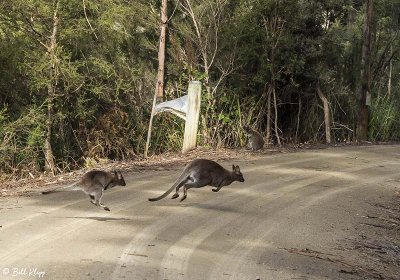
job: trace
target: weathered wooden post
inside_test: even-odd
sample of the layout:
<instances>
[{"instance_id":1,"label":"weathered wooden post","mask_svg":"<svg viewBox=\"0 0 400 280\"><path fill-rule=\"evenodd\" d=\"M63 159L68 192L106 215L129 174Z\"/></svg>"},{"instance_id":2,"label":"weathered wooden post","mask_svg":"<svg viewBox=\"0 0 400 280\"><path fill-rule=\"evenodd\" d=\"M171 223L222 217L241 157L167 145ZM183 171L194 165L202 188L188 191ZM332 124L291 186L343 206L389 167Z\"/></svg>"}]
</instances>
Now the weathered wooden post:
<instances>
[{"instance_id":1,"label":"weathered wooden post","mask_svg":"<svg viewBox=\"0 0 400 280\"><path fill-rule=\"evenodd\" d=\"M196 147L197 134L198 128L198 123L200 114L201 96L201 82L197 81L190 81L188 89L188 94L176 99L156 104L156 94L154 97L152 111L150 119L149 126L148 135L144 154L146 158L150 142L153 117L157 114L164 112L169 112L176 115L181 118L185 120L185 127L183 144L182 151L184 153Z\"/></svg>"},{"instance_id":2,"label":"weathered wooden post","mask_svg":"<svg viewBox=\"0 0 400 280\"><path fill-rule=\"evenodd\" d=\"M201 94L201 82L197 81L192 81L189 83L188 94L188 100L185 126L183 146L182 149L182 154L196 147L197 134L198 128L198 124L200 112Z\"/></svg>"}]
</instances>

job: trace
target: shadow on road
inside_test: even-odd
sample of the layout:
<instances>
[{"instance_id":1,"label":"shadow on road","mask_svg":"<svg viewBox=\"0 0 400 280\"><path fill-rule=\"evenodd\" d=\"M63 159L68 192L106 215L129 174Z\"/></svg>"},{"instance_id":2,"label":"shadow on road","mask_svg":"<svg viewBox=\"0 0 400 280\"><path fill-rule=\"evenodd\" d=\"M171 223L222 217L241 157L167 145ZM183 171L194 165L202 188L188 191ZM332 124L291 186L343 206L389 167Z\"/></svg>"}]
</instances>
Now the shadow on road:
<instances>
[{"instance_id":1,"label":"shadow on road","mask_svg":"<svg viewBox=\"0 0 400 280\"><path fill-rule=\"evenodd\" d=\"M100 221L133 221L132 219L124 218L120 218L106 217L102 217L88 216L90 217L77 216L73 217L69 216L65 217L60 217L60 216L56 218L60 218L75 219L86 219Z\"/></svg>"}]
</instances>

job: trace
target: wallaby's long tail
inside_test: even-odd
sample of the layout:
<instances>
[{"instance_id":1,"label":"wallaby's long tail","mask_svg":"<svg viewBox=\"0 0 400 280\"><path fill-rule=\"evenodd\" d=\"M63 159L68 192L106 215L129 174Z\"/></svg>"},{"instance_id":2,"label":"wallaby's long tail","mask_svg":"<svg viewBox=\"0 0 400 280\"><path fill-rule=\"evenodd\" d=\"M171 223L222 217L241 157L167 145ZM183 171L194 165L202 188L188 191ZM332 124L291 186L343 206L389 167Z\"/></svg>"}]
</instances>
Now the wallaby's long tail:
<instances>
[{"instance_id":1,"label":"wallaby's long tail","mask_svg":"<svg viewBox=\"0 0 400 280\"><path fill-rule=\"evenodd\" d=\"M184 171L181 176L177 179L170 189L168 189L165 193L158 197L154 198L150 198L147 200L152 201L157 201L162 199L169 195L176 187L182 185L187 181L188 177L188 176L185 171Z\"/></svg>"},{"instance_id":2,"label":"wallaby's long tail","mask_svg":"<svg viewBox=\"0 0 400 280\"><path fill-rule=\"evenodd\" d=\"M61 186L50 190L44 191L40 192L45 195L48 194L59 191L60 190L72 188L74 188L79 182L80 181L76 182L72 184L65 186Z\"/></svg>"}]
</instances>

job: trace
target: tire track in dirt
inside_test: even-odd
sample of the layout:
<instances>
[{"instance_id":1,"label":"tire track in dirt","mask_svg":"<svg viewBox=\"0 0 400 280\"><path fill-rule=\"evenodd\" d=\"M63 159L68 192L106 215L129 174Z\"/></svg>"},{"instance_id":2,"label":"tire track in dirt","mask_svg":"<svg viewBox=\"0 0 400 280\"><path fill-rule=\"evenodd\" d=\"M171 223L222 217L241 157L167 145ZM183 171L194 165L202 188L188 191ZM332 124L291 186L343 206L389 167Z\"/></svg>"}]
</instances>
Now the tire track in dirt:
<instances>
[{"instance_id":1,"label":"tire track in dirt","mask_svg":"<svg viewBox=\"0 0 400 280\"><path fill-rule=\"evenodd\" d=\"M304 188L313 184L316 184L332 176L328 174L304 180L299 180L295 183L279 189L280 196L274 196L272 200L268 199L271 193L264 193L263 196L250 203L244 203L247 207L240 207L242 215L236 215L233 217L229 217L228 214L224 214L215 219L211 220L185 235L182 240L174 244L165 255L161 268L169 267L177 273L159 275L165 278L174 279L184 278L183 275L186 275L189 265L188 260L202 242L216 231L228 224L233 220L244 220L248 219L247 212L254 210L258 210L257 207L261 202L267 202L269 205L268 210L269 214L281 211L285 211L289 208L294 208L304 203L304 199L312 198L326 195L326 191L322 189L312 191L305 194L299 191ZM350 172L365 169L355 168ZM283 197L291 193L293 197ZM243 228L251 228L252 221L248 226ZM249 190L254 191L254 187ZM246 215L243 219L240 217ZM203 232L199 229L205 229ZM212 277L209 279L218 279ZM190 245L189 249L187 245Z\"/></svg>"},{"instance_id":2,"label":"tire track in dirt","mask_svg":"<svg viewBox=\"0 0 400 280\"><path fill-rule=\"evenodd\" d=\"M43 215L47 215L56 212L74 205L79 204L85 201L88 201L87 194L84 195L82 191L77 190L76 192L80 192L86 198L81 198L74 201L70 203L65 203L60 205L56 207L52 206L45 207L40 209L38 213L28 215L21 219L15 220L13 222L2 224L2 228L5 229L12 227L27 221L32 221L33 219L42 217ZM110 199L112 194L117 194L121 192L126 191L126 188L122 187L109 191L103 196ZM144 175L135 177L135 180L141 181L145 178L152 177L151 175L147 174L142 174ZM53 194L49 194L45 196L50 199ZM63 198L59 197L60 201ZM136 187L141 185L135 185ZM56 192L59 194L61 192ZM69 191L64 191L67 192Z\"/></svg>"},{"instance_id":3,"label":"tire track in dirt","mask_svg":"<svg viewBox=\"0 0 400 280\"><path fill-rule=\"evenodd\" d=\"M42 232L29 237L29 239L21 240L18 242L10 242L10 244L18 244L0 253L0 263L4 264L7 263L11 264L15 261L26 256L31 252L49 243L54 242L80 229L89 225L95 221L91 220L88 220L84 217L68 223L61 220L56 224L49 225L50 228L42 229ZM113 207L111 212L102 211L95 215L99 218L107 218L119 212L143 203L143 201L138 201L133 204L129 198L123 202L119 199L119 204ZM126 189L118 189L109 194L112 196L119 195L119 198L123 198L134 197L135 193L130 192ZM86 200L82 200L59 207L51 213L62 210L67 206L82 203L88 203L88 207L95 207ZM155 183L152 181L147 181L143 183L139 186L145 186L153 184ZM2 234L7 235L7 231L2 231ZM94 213L90 213L85 217L89 217ZM44 217L40 215L34 218Z\"/></svg>"},{"instance_id":4,"label":"tire track in dirt","mask_svg":"<svg viewBox=\"0 0 400 280\"><path fill-rule=\"evenodd\" d=\"M135 254L144 254L148 248L145 244L153 243L151 242L158 237L155 233L160 233L177 219L176 215L173 215L166 218L160 216L161 221L157 221L156 224L152 224L136 235L126 247L124 251L121 255L120 259L113 274L112 279L118 279L125 273L122 271L133 271L133 269L129 270L131 266L147 266L148 261L135 257ZM296 160L268 165L269 168L278 167L300 163L304 163L313 161L316 159L312 157L310 158L304 158ZM218 198L210 200L208 203L203 203L203 208L207 208L207 206L213 206ZM195 211L192 209L188 209L188 208L183 211L179 211L181 215L189 215L188 211ZM247 186L246 189L240 189L238 192L243 194L250 193ZM138 277L155 277L154 271L149 275L135 275ZM260 167L251 167L244 170L247 172L260 169ZM141 270L135 270L136 273L142 273ZM196 215L200 215L201 211L197 211ZM337 155L333 156L337 158ZM277 180L281 180L279 177Z\"/></svg>"},{"instance_id":5,"label":"tire track in dirt","mask_svg":"<svg viewBox=\"0 0 400 280\"><path fill-rule=\"evenodd\" d=\"M162 224L159 223L151 226L146 232L143 232L132 241L131 244L147 244L154 242L158 235L162 236L165 228L169 225L180 219L173 215L168 218L163 220ZM163 269L163 272L168 266L170 261L175 263L173 266L183 267L175 261L177 259L186 262L186 258L179 253L181 246L178 245L176 250L174 249L169 249L168 253L165 255L165 259L160 266L160 270ZM138 258L121 256L121 265L125 268L130 265L136 265L140 267L146 267L147 260L143 260ZM333 174L324 175L319 172L319 176L311 178L305 179L304 186L319 182L320 181L333 176L343 176L350 172L347 167L347 172L337 172ZM205 238L210 235L221 227L218 222L214 225L214 221L208 219L207 222L208 228L213 227L213 230L207 230L206 233L195 231L201 237L199 241L191 238L191 243L193 244L201 243L201 238ZM137 254L143 254L143 251L147 249L144 245L140 245L138 246L133 246L125 251L125 256ZM270 172L274 172L274 166L281 166L279 165L266 165L244 170L247 174L254 170L265 169ZM279 191L292 191L302 187L302 186L299 187L301 180L279 189ZM244 189L237 190L237 195L254 192L254 186ZM218 220L226 218L230 220L235 218L235 215L227 214L222 214L222 218L217 218ZM167 276L171 279L176 279L176 277L181 277L184 271L180 270L177 274ZM186 249L184 254L190 256L196 248L195 246L191 246L190 250ZM138 277L154 277L156 276L153 271L151 275L134 275ZM121 274L117 267L117 269L112 278L116 279L117 275ZM223 204L222 206L231 204L232 200ZM265 184L258 184L257 187L263 187ZM239 198L232 202L244 200L239 197ZM307 172L310 170L301 170L301 173ZM265 196L258 200L261 201L265 200ZM250 201L246 201L241 203L244 204L248 203ZM195 213L196 217L197 217L201 213ZM310 159L302 162L313 161ZM132 263L129 263L128 258L130 258ZM214 200L209 203L215 204ZM279 167L277 171L282 171ZM172 269L176 271L176 267ZM235 204L236 208L239 205ZM175 257L171 257L172 254ZM140 269L135 271L141 271ZM294 189L295 185L297 188ZM160 249L159 251L164 251Z\"/></svg>"},{"instance_id":6,"label":"tire track in dirt","mask_svg":"<svg viewBox=\"0 0 400 280\"><path fill-rule=\"evenodd\" d=\"M208 188L193 192L192 200L174 204L165 200L157 204L151 204L145 200L150 194L159 193L172 183L171 172L150 172L145 175L152 180L143 182L134 178L127 180L128 187L106 193L106 202L111 205L111 214L104 211L81 214L94 206L84 199L53 206L39 206L39 210L45 209L48 213L31 213L21 221L6 223L0 232L0 239L11 243L0 252L0 265L28 261L32 255L38 259L33 261L40 264L40 250L55 256L53 271L57 272L57 262L62 261L59 250L73 242L73 248L67 250L76 258L92 259L100 258L108 268L104 273L99 263L79 264L80 259L70 258L71 272L51 279L67 279L64 275L74 275L75 279L85 277L85 267L91 269L90 276L96 279L165 279L254 279L258 270L270 274L269 268L254 263L264 251L281 250L269 239L281 233L285 222L277 219L286 217L296 220L299 211L304 211L325 202L334 200L364 187L372 188L374 183L391 178L398 178L394 170L400 165L394 160L387 160L380 155L381 150L390 149L395 151L398 147L389 148L383 147L351 152L344 151L306 152L293 156L289 154L276 156L270 161L260 159L250 163L245 161L243 171L246 181L243 185L237 183L220 194L211 193ZM81 248L89 249L92 239L106 240L107 245L81 254L75 253ZM119 224L112 222L113 217L133 217L137 214L144 218L139 224L134 218ZM30 228L26 223L47 222L43 228ZM302 276L290 270L282 269L282 276ZM123 235L113 234L113 224L124 230ZM110 217L111 223L105 223L107 232L101 232L101 222ZM332 181L341 182L338 188L325 188ZM107 250L112 250L112 258L102 258L101 254L107 254ZM19 230L19 236L12 236L11 230ZM383 164L391 170L377 170ZM61 201L63 196L55 197ZM78 266L73 266L76 259ZM65 218L73 218L72 222ZM28 198L32 201L38 198ZM82 238L82 234L89 236Z\"/></svg>"},{"instance_id":7,"label":"tire track in dirt","mask_svg":"<svg viewBox=\"0 0 400 280\"><path fill-rule=\"evenodd\" d=\"M173 207L178 213L167 214L167 216L159 216L156 221L152 223L136 235L126 247L121 256L113 275L112 279L117 279L121 277L130 269L133 273L139 273L138 275L134 275L135 279L140 279L140 277L154 277L152 279L156 279L157 273L151 270L150 274L140 274L144 271L132 269L132 267L145 267L147 262L145 259L137 257L136 255L148 255L149 244L159 243L156 241L165 241L164 236L169 230L172 227L177 227L176 223L183 225L187 224L191 226L192 217L196 217L196 221L204 221L208 219L209 211L205 211L208 209L212 209L218 199L219 198L214 198L206 202L199 204L200 207L183 207L178 204ZM246 192L249 190L244 189L242 190L238 190L235 194L236 196ZM163 244L159 244L157 252L162 252L164 248ZM230 204L228 203L220 203L219 206L223 207ZM234 201L239 201L244 198L237 197ZM163 206L157 206L161 208L166 208ZM259 187L264 185L258 184Z\"/></svg>"},{"instance_id":8,"label":"tire track in dirt","mask_svg":"<svg viewBox=\"0 0 400 280\"><path fill-rule=\"evenodd\" d=\"M243 277L249 277L248 273L243 275L242 271L246 271L246 268L255 264L250 260L254 260L258 258L259 248L263 248L266 250L273 247L277 249L275 246L268 241L268 237L273 233L279 231L281 222L271 221L271 218L265 220L253 230L241 241L224 255L217 261L221 265L215 268L209 277L204 279L243 279ZM387 175L377 174L372 181L369 177L369 179L360 179L359 183L351 184L343 188L329 190L318 194L305 201L300 201L289 208L284 209L281 215L286 217L295 216L297 212L311 207L325 200L333 199L347 192L352 192L356 189L363 188L366 184L373 185L385 179L399 178L400 175L391 173ZM296 275L297 273L290 270L287 275L281 275L279 276L289 280L292 277L301 277L301 275ZM276 279L273 277L269 277L258 272L262 279ZM374 167L369 166L368 168L364 168L360 170L367 170ZM263 232L264 228L269 228L269 230ZM249 222L249 226L255 223L253 222ZM229 275L225 272L229 270ZM352 172L357 171L361 171L359 170L353 170ZM271 271L267 272L272 276L271 275ZM249 245L249 240L252 240Z\"/></svg>"}]
</instances>

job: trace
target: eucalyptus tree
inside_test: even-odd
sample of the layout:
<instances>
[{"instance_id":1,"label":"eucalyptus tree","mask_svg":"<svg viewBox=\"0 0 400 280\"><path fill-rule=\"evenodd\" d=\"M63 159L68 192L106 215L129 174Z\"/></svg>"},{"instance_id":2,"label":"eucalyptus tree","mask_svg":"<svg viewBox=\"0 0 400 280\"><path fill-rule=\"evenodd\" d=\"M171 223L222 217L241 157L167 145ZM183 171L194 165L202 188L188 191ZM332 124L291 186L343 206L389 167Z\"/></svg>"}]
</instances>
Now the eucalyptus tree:
<instances>
[{"instance_id":1,"label":"eucalyptus tree","mask_svg":"<svg viewBox=\"0 0 400 280\"><path fill-rule=\"evenodd\" d=\"M203 97L203 113L201 117L203 136L205 143L210 144L215 143L218 123L219 122L216 110L218 99L218 90L221 85L237 66L235 62L239 51L236 47L234 38L227 36L226 30L230 28L230 21L233 14L231 12L237 4L233 1L222 0L214 1L184 0L182 1L173 1L171 6L176 8L175 15L171 21L170 37L171 45L169 48L170 59L171 63L181 66L186 72L186 80L195 79L200 80L204 83L205 93ZM179 79L179 72L173 73L169 72L170 76ZM173 66L168 69L173 69Z\"/></svg>"},{"instance_id":2,"label":"eucalyptus tree","mask_svg":"<svg viewBox=\"0 0 400 280\"><path fill-rule=\"evenodd\" d=\"M16 78L18 73L23 77L30 97L18 104L19 114L15 114L10 121L27 120L25 116L34 109L41 119L29 133L37 135L35 144L42 146L33 152L38 154L36 159L51 172L77 164L87 157L123 157L135 155L133 146L137 140L132 135L140 133L143 112L141 104L147 89L154 80L153 71L157 58L149 59L149 54L155 51L152 41L154 34L154 25L152 16L152 7L148 1L133 1L129 3L117 0L109 1L65 0L51 1L2 1L0 5L0 27L3 34L12 34L11 42L24 42L20 45L15 45L15 52L21 56L15 59L18 64L14 66ZM27 140L21 139L17 146L22 149L29 144ZM6 98L15 100L17 98L8 94ZM23 95L22 89L14 95ZM132 130L135 125L139 127L138 131ZM143 19L143 14L149 15Z\"/></svg>"}]
</instances>

